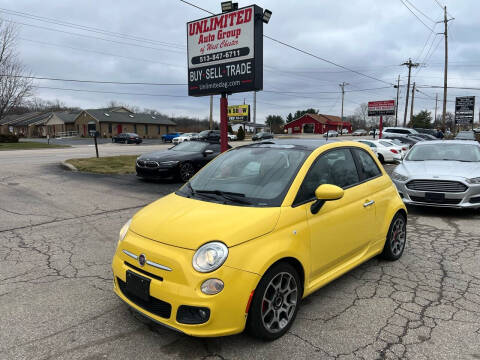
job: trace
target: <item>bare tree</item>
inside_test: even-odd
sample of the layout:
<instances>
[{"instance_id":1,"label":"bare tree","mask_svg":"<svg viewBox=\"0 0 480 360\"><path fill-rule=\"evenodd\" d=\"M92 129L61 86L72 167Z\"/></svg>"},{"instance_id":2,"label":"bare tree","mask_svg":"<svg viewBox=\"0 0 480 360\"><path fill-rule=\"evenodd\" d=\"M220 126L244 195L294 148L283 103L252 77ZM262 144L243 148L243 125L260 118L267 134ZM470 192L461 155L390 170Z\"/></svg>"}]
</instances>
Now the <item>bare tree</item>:
<instances>
[{"instance_id":1,"label":"bare tree","mask_svg":"<svg viewBox=\"0 0 480 360\"><path fill-rule=\"evenodd\" d=\"M31 95L32 89L32 80L25 77L26 71L23 65L19 60L16 51L17 30L13 24L0 19L0 119L11 110L21 105L24 100Z\"/></svg>"}]
</instances>

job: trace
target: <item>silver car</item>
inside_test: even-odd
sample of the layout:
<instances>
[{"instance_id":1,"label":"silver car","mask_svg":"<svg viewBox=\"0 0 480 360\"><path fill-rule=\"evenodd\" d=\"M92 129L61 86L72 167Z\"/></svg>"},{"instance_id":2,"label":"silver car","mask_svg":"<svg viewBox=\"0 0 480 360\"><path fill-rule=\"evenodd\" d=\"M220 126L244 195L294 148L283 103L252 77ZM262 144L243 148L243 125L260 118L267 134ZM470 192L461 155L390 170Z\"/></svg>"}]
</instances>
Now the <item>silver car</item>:
<instances>
[{"instance_id":1,"label":"silver car","mask_svg":"<svg viewBox=\"0 0 480 360\"><path fill-rule=\"evenodd\" d=\"M401 164L396 167L392 174L392 179L396 186L405 204L431 206L465 208L480 208L480 143L473 141L459 141L455 140L447 141L438 141L420 142L413 146Z\"/></svg>"}]
</instances>

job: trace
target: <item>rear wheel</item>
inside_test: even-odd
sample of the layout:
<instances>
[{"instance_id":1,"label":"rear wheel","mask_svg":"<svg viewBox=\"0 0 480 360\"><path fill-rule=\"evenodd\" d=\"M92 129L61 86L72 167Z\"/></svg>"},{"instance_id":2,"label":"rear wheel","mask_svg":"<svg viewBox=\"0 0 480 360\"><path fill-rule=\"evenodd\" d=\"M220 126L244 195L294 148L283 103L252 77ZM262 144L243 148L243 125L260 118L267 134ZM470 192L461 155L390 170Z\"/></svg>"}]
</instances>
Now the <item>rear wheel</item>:
<instances>
[{"instance_id":1,"label":"rear wheel","mask_svg":"<svg viewBox=\"0 0 480 360\"><path fill-rule=\"evenodd\" d=\"M180 179L184 182L186 182L194 175L195 171L194 166L189 162L185 162L180 165L179 172Z\"/></svg>"},{"instance_id":2,"label":"rear wheel","mask_svg":"<svg viewBox=\"0 0 480 360\"><path fill-rule=\"evenodd\" d=\"M289 263L279 263L266 272L260 281L255 291L251 305L247 321L247 328L250 334L258 338L271 341L283 336L289 329L294 321L298 310L302 294L302 286L300 278L296 270Z\"/></svg>"},{"instance_id":3,"label":"rear wheel","mask_svg":"<svg viewBox=\"0 0 480 360\"><path fill-rule=\"evenodd\" d=\"M397 213L392 221L388 232L387 237L381 257L387 260L395 261L399 259L402 255L405 247L406 241L406 218L402 213Z\"/></svg>"},{"instance_id":4,"label":"rear wheel","mask_svg":"<svg viewBox=\"0 0 480 360\"><path fill-rule=\"evenodd\" d=\"M379 161L383 164L385 163L385 160L382 154L379 154L378 157Z\"/></svg>"}]
</instances>

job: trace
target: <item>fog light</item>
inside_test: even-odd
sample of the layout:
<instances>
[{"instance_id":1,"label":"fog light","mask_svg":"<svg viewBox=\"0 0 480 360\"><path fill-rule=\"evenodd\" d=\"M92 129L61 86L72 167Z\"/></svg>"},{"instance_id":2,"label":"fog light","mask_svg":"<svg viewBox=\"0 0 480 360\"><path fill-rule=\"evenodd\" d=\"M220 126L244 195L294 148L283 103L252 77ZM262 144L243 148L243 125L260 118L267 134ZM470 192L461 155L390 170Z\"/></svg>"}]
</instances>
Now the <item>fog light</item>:
<instances>
[{"instance_id":1,"label":"fog light","mask_svg":"<svg viewBox=\"0 0 480 360\"><path fill-rule=\"evenodd\" d=\"M197 307L193 306L181 305L178 309L176 318L178 323L189 324L200 324L204 323L208 321L210 316L210 310L205 307Z\"/></svg>"},{"instance_id":2,"label":"fog light","mask_svg":"<svg viewBox=\"0 0 480 360\"><path fill-rule=\"evenodd\" d=\"M213 295L217 294L222 291L224 287L224 282L219 279L209 279L205 281L204 281L202 285L201 286L201 291L205 294L209 295Z\"/></svg>"}]
</instances>

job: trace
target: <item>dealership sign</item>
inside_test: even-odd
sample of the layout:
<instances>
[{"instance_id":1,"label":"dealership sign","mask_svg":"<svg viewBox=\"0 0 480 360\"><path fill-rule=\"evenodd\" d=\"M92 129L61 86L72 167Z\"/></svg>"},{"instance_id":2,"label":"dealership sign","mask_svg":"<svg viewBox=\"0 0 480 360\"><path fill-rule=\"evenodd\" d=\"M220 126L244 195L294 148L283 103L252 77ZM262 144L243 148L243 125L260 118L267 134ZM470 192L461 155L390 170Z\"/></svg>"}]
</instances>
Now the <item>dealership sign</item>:
<instances>
[{"instance_id":1,"label":"dealership sign","mask_svg":"<svg viewBox=\"0 0 480 360\"><path fill-rule=\"evenodd\" d=\"M456 97L455 112L455 124L473 124L474 115L475 101L475 96L469 96L467 97Z\"/></svg>"},{"instance_id":2,"label":"dealership sign","mask_svg":"<svg viewBox=\"0 0 480 360\"><path fill-rule=\"evenodd\" d=\"M368 116L376 116L391 115L395 115L395 100L388 100L384 101L378 101L368 102Z\"/></svg>"},{"instance_id":3,"label":"dealership sign","mask_svg":"<svg viewBox=\"0 0 480 360\"><path fill-rule=\"evenodd\" d=\"M194 21L187 23L188 84L188 95L193 96L200 96L249 91L263 90L263 25L262 18L263 10L255 5L247 7Z\"/></svg>"},{"instance_id":4,"label":"dealership sign","mask_svg":"<svg viewBox=\"0 0 480 360\"><path fill-rule=\"evenodd\" d=\"M228 106L228 122L233 123L238 123L249 122L250 120L250 105L235 105L231 106Z\"/></svg>"}]
</instances>

